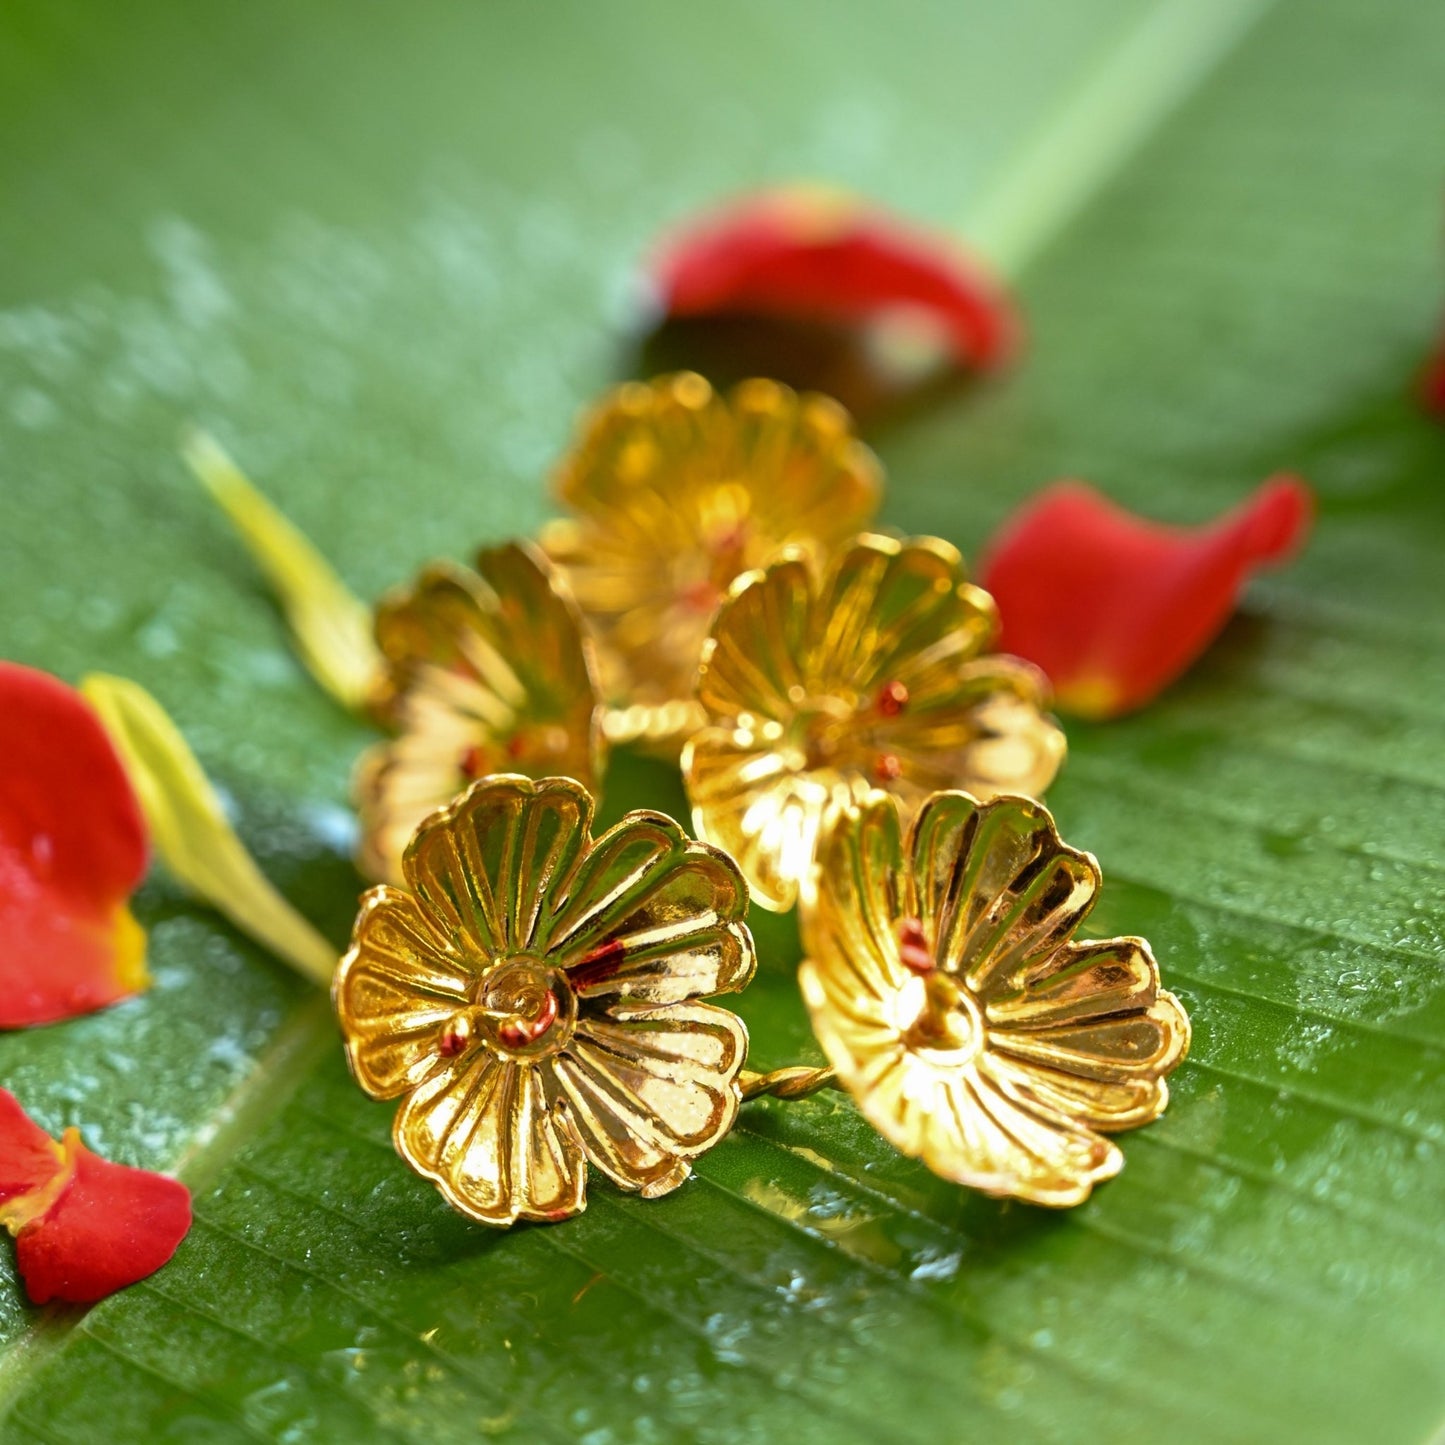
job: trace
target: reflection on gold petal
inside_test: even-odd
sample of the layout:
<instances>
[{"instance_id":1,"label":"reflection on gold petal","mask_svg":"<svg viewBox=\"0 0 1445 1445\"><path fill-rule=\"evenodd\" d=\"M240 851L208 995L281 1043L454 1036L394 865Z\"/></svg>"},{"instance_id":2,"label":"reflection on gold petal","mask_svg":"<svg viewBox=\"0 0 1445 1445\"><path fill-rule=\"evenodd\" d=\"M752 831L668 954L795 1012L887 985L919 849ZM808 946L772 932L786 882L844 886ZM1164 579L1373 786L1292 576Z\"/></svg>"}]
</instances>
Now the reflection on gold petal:
<instances>
[{"instance_id":1,"label":"reflection on gold petal","mask_svg":"<svg viewBox=\"0 0 1445 1445\"><path fill-rule=\"evenodd\" d=\"M1106 1135L1153 1121L1167 1105L1166 1077L1188 1051L1189 1021L1179 1001L1159 986L1159 971L1147 944L1138 938L1074 942L1101 883L1096 861L1062 844L1047 811L1033 799L1003 796L985 804L959 791L928 798L904 839L895 800L880 794L840 818L824 849L816 901L806 920L802 989L820 1044L867 1119L894 1145L942 1176L989 1193L1062 1208L1085 1200L1095 1183L1119 1173L1124 1156Z\"/></svg>"},{"instance_id":2,"label":"reflection on gold petal","mask_svg":"<svg viewBox=\"0 0 1445 1445\"><path fill-rule=\"evenodd\" d=\"M401 853L419 822L478 778L493 773L570 776L591 789L598 785L606 747L591 655L573 602L541 553L529 543L515 542L480 552L475 571L447 562L430 563L413 583L384 597L377 610L376 634L386 666L386 686L378 706L398 735L369 749L359 763L354 788L362 827L358 865L368 878L400 882Z\"/></svg>"},{"instance_id":3,"label":"reflection on gold petal","mask_svg":"<svg viewBox=\"0 0 1445 1445\"><path fill-rule=\"evenodd\" d=\"M833 818L880 788L894 795L909 814L934 790L959 786L985 797L1001 792L1041 794L1064 758L1064 734L1047 712L1047 686L1041 674L1018 659L987 653L998 623L991 598L967 582L957 549L935 537L906 541L866 534L856 538L821 569L805 554L790 552L738 580L716 619L703 656L697 692L710 724L695 733L684 751L683 766L697 832L737 857L760 905L785 910L809 887L817 851Z\"/></svg>"},{"instance_id":4,"label":"reflection on gold petal","mask_svg":"<svg viewBox=\"0 0 1445 1445\"><path fill-rule=\"evenodd\" d=\"M903 1249L887 1235L877 1215L834 1207L819 1209L819 1201L811 1194L800 1198L773 1181L756 1178L747 1181L741 1190L745 1198L779 1218L824 1238L850 1255L891 1269L903 1258ZM823 1166L831 1170L832 1166L825 1161Z\"/></svg>"},{"instance_id":5,"label":"reflection on gold petal","mask_svg":"<svg viewBox=\"0 0 1445 1445\"><path fill-rule=\"evenodd\" d=\"M720 397L702 376L685 372L619 386L591 412L557 476L557 494L571 515L544 528L541 544L564 574L599 642L605 696L627 711L631 736L670 742L674 752L690 723L688 712L698 660L713 615L736 575L762 564L788 543L828 549L869 522L878 504L882 475L873 454L854 436L848 416L836 402L761 379L747 381Z\"/></svg>"},{"instance_id":6,"label":"reflection on gold petal","mask_svg":"<svg viewBox=\"0 0 1445 1445\"><path fill-rule=\"evenodd\" d=\"M741 1101L737 1078L746 1056L747 1030L731 1012L697 999L744 988L754 969L753 943L744 921L747 891L731 859L684 836L678 824L655 813L633 813L594 841L592 797L572 779L496 776L482 781L422 825L401 858L402 887L381 886L367 893L332 991L353 1076L373 1098L403 1098L392 1133L399 1153L461 1212L490 1225L565 1218L583 1210L589 1162L623 1188L652 1198L678 1187L697 1158L730 1131Z\"/></svg>"}]
</instances>

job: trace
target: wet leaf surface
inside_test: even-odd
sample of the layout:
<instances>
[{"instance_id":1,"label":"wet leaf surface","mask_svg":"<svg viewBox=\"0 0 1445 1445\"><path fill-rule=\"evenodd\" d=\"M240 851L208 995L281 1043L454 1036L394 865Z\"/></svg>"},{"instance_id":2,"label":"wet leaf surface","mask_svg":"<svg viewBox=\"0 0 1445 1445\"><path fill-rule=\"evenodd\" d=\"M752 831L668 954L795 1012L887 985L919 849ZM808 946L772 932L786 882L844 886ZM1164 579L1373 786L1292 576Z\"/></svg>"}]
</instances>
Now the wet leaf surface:
<instances>
[{"instance_id":1,"label":"wet leaf surface","mask_svg":"<svg viewBox=\"0 0 1445 1445\"><path fill-rule=\"evenodd\" d=\"M135 676L172 712L231 801L246 839L286 894L339 943L355 905L346 778L368 735L305 679L248 564L175 455L183 422L210 427L366 596L428 558L533 528L549 510L540 478L570 434L575 409L615 375L634 261L664 222L728 190L802 174L834 179L941 225L984 217L1030 320L1029 356L1015 375L920 407L872 437L891 473L885 519L977 549L1007 512L1048 479L1081 474L1135 510L1182 524L1214 515L1280 466L1310 477L1322 511L1308 555L1261 585L1203 662L1144 713L1108 726L1071 725L1071 759L1051 798L1064 835L1104 864L1097 933L1145 933L1194 1018L1195 1042L1162 1123L1125 1139L1125 1173L1067 1216L967 1196L892 1153L839 1097L755 1107L680 1194L647 1206L599 1188L574 1224L491 1235L458 1218L389 1151L389 1113L350 1085L325 1002L158 877L138 896L156 986L109 1012L0 1041L0 1078L51 1131L76 1122L109 1158L180 1172L196 1193L196 1226L165 1271L86 1314L29 1310L9 1273L0 1294L0 1414L6 1439L777 1440L1182 1438L1421 1441L1445 1420L1445 938L1445 621L1438 606L1445 440L1410 397L1438 307L1444 12L1414 0L1235 6L970 7L891 27L826 6L551 12L252 7L241 11L21 3L0 33L0 445L0 652L73 679L93 667ZM743 1001L761 1066L816 1057L791 977L798 944L790 919L757 918L762 981ZM619 757L604 810L683 804L666 767Z\"/></svg>"}]
</instances>

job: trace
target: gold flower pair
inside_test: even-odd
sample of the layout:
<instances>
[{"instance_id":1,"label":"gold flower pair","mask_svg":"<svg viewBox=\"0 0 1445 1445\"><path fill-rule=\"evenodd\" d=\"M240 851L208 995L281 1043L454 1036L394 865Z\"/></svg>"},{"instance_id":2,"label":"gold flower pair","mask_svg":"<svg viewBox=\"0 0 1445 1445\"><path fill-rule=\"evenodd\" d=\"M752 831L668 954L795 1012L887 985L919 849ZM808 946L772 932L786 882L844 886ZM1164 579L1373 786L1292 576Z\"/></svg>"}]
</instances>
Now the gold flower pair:
<instances>
[{"instance_id":1,"label":"gold flower pair","mask_svg":"<svg viewBox=\"0 0 1445 1445\"><path fill-rule=\"evenodd\" d=\"M804 998L832 1069L747 1072L747 1029L730 1010L698 1000L743 989L756 967L744 879L734 861L657 813L635 812L594 840L591 795L573 779L486 778L426 821L404 851L401 888L383 885L367 895L333 989L354 1076L373 1098L404 1098L393 1125L397 1150L461 1212L490 1225L565 1218L583 1210L589 1162L619 1186L652 1199L679 1187L695 1159L731 1131L742 1100L773 1090L791 1098L836 1081L885 1137L944 1177L995 1195L1055 1206L1075 1205L1123 1165L1110 1133L1155 1119L1168 1099L1164 1077L1185 1054L1190 1027L1142 939L1074 942L1101 882L1095 860L1063 845L1041 804L1009 795L984 804L959 791L933 794L904 834L896 801L881 793L845 811L828 835L805 928Z\"/></svg>"},{"instance_id":2,"label":"gold flower pair","mask_svg":"<svg viewBox=\"0 0 1445 1445\"><path fill-rule=\"evenodd\" d=\"M357 776L364 872L396 881L403 845L418 822L475 778L499 771L570 776L596 789L609 741L639 740L680 753L698 835L734 854L759 905L786 910L809 884L819 843L838 811L881 787L912 812L932 790L959 785L984 798L1003 792L1041 795L1063 761L1064 735L1047 711L1047 683L1029 664L988 652L999 625L991 598L967 581L958 551L935 537L902 541L857 530L870 522L880 494L879 468L835 403L759 379L720 398L701 377L687 373L621 387L593 414L560 474L558 493L574 515L543 530L543 551L523 542L483 551L474 570L439 564L379 606L375 630L385 669L376 708L397 734L370 752Z\"/></svg>"}]
</instances>

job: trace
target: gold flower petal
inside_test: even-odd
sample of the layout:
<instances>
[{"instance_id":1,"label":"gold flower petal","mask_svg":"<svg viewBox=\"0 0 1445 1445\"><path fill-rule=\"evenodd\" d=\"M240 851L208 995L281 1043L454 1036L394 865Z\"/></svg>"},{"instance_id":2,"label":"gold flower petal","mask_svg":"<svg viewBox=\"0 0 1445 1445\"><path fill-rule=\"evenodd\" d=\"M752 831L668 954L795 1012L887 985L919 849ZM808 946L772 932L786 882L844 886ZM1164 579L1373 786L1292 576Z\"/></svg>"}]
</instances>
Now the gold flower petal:
<instances>
[{"instance_id":1,"label":"gold flower petal","mask_svg":"<svg viewBox=\"0 0 1445 1445\"><path fill-rule=\"evenodd\" d=\"M1017 1086L1007 1070L1000 1068L993 1056L986 1056L978 1070L982 1083L975 1089L989 1121L1002 1137L1003 1148L997 1157L1002 1166L998 1183L985 1191L1001 1197L1010 1196L1050 1207L1071 1207L1087 1198L1094 1184L1116 1176L1123 1167L1123 1153L1112 1141L1092 1131L1080 1121L1040 1104L1029 1092Z\"/></svg>"},{"instance_id":2,"label":"gold flower petal","mask_svg":"<svg viewBox=\"0 0 1445 1445\"><path fill-rule=\"evenodd\" d=\"M967 581L958 549L939 538L921 537L902 542L890 537L864 534L837 558L822 580L812 619L812 650L808 661L809 681L849 684L865 695L882 682L897 680L909 687L909 712L919 705L932 706L956 689L956 665L988 647L998 629L997 610L990 595Z\"/></svg>"},{"instance_id":3,"label":"gold flower petal","mask_svg":"<svg viewBox=\"0 0 1445 1445\"><path fill-rule=\"evenodd\" d=\"M454 950L484 960L531 947L548 891L569 874L586 847L594 804L584 786L570 779L551 778L538 782L522 777L500 775L487 780L426 821L405 851L401 867L407 884Z\"/></svg>"},{"instance_id":4,"label":"gold flower petal","mask_svg":"<svg viewBox=\"0 0 1445 1445\"><path fill-rule=\"evenodd\" d=\"M991 654L958 667L946 688L913 691L908 709L895 720L880 722L875 731L880 751L898 758L899 776L911 790L930 792L955 786L958 779L969 779L974 795L987 799L1005 792L1033 796L1043 793L1057 774L1067 749L1063 730L1048 712L1048 680L1032 665L1012 657Z\"/></svg>"},{"instance_id":5,"label":"gold flower petal","mask_svg":"<svg viewBox=\"0 0 1445 1445\"><path fill-rule=\"evenodd\" d=\"M799 977L820 1044L867 1119L892 1145L946 1179L995 1195L1011 1195L1046 1204L1073 1204L1080 1198L1081 1176L1091 1182L1115 1174L1123 1161L1115 1147L1041 1100L1035 1101L984 1055L965 1064L935 1064L900 1042L921 986L900 964L885 964L871 989L850 990L850 979L806 960Z\"/></svg>"},{"instance_id":6,"label":"gold flower petal","mask_svg":"<svg viewBox=\"0 0 1445 1445\"><path fill-rule=\"evenodd\" d=\"M880 1079L892 1074L905 1060L896 1000L907 982L901 967L879 958L875 974L865 977L806 958L800 966L800 985L805 1003L810 1010L815 1034L829 1059L851 1090L855 1084L868 1086L854 1090L863 1105Z\"/></svg>"},{"instance_id":7,"label":"gold flower petal","mask_svg":"<svg viewBox=\"0 0 1445 1445\"><path fill-rule=\"evenodd\" d=\"M987 1001L986 1010L990 1023L1001 1029L1047 1029L1149 1007L1157 994L1158 968L1146 941L1132 936L1094 942L1069 944L1054 951L1048 972L1029 977L1025 985L1012 993L998 991Z\"/></svg>"},{"instance_id":8,"label":"gold flower petal","mask_svg":"<svg viewBox=\"0 0 1445 1445\"><path fill-rule=\"evenodd\" d=\"M1042 1029L992 1029L989 1036L994 1047L1002 1053L1083 1078L1103 1082L1124 1082L1137 1077L1154 1078L1173 1067L1183 1055L1189 1039L1188 1021L1176 999L1162 990L1146 1007L1119 1014L1107 1014Z\"/></svg>"},{"instance_id":9,"label":"gold flower petal","mask_svg":"<svg viewBox=\"0 0 1445 1445\"><path fill-rule=\"evenodd\" d=\"M605 748L592 661L575 606L543 555L528 543L515 542L479 553L476 572L444 561L429 565L410 586L392 593L377 607L376 634L388 668L388 694L380 708L399 735L368 750L358 766L355 788L362 825L361 867L367 875L398 882L401 851L420 820L480 776L498 772L569 776L592 788L602 768Z\"/></svg>"},{"instance_id":10,"label":"gold flower petal","mask_svg":"<svg viewBox=\"0 0 1445 1445\"><path fill-rule=\"evenodd\" d=\"M439 1030L467 997L473 973L432 928L414 898L393 888L379 887L365 895L355 929L352 946L340 964L333 986L334 1003L348 1021L346 1047L353 1074L368 1094L377 1099L393 1098L422 1083L440 1064L435 1044Z\"/></svg>"},{"instance_id":11,"label":"gold flower petal","mask_svg":"<svg viewBox=\"0 0 1445 1445\"><path fill-rule=\"evenodd\" d=\"M657 813L635 812L598 839L561 890L559 907L539 923L538 944L563 968L580 999L628 998L641 1003L667 1004L742 989L756 967L752 939L744 924L749 894L735 863L723 853L687 838L675 820Z\"/></svg>"},{"instance_id":12,"label":"gold flower petal","mask_svg":"<svg viewBox=\"0 0 1445 1445\"><path fill-rule=\"evenodd\" d=\"M705 1004L687 1003L656 1007L619 1005L580 1021L573 1045L555 1064L559 1081L576 1106L573 1115L590 1159L620 1186L652 1199L677 1187L690 1173L690 1161L722 1139L734 1124L741 1099L735 1081L747 1054L747 1032L740 1019L726 1010Z\"/></svg>"},{"instance_id":13,"label":"gold flower petal","mask_svg":"<svg viewBox=\"0 0 1445 1445\"><path fill-rule=\"evenodd\" d=\"M980 1189L1059 1207L1076 1203L1122 1166L1122 1154L1099 1132L1128 1128L1155 1119L1168 1101L1164 1077L1188 1051L1189 1021L1175 998L1158 987L1157 964L1140 938L1073 944L1070 937L1090 909L1100 881L1095 860L1062 844L1042 804L1008 796L984 804L962 793L929 798L903 841L896 802L882 794L849 811L829 834L821 856L816 901L806 920L801 986L818 1038L840 1079L884 1137L943 1176Z\"/></svg>"},{"instance_id":14,"label":"gold flower petal","mask_svg":"<svg viewBox=\"0 0 1445 1445\"><path fill-rule=\"evenodd\" d=\"M1041 803L1029 798L1002 797L986 805L964 793L940 793L922 808L912 831L912 868L918 899L918 915L933 921L934 956L945 970L965 973L969 989L986 1001L1015 991L1035 972L1049 969L1054 955L1090 911L1101 880L1095 859L1061 844L1051 817Z\"/></svg>"},{"instance_id":15,"label":"gold flower petal","mask_svg":"<svg viewBox=\"0 0 1445 1445\"><path fill-rule=\"evenodd\" d=\"M800 929L804 950L810 957L848 955L852 975L843 992L856 987L861 996L879 1002L892 996L909 976L901 961L897 921L907 908L898 896L899 880L904 877L905 856L898 809L887 796L876 792L854 809L858 822L830 838L819 867L827 872L826 905L803 910ZM842 985L841 975L832 984Z\"/></svg>"},{"instance_id":16,"label":"gold flower petal","mask_svg":"<svg viewBox=\"0 0 1445 1445\"><path fill-rule=\"evenodd\" d=\"M697 682L697 698L709 715L717 717L754 716L761 720L786 716L810 680L805 666L810 648L813 589L806 555L789 550L765 570L752 570L737 579L724 611L708 638Z\"/></svg>"},{"instance_id":17,"label":"gold flower petal","mask_svg":"<svg viewBox=\"0 0 1445 1445\"><path fill-rule=\"evenodd\" d=\"M868 522L876 508L882 483L875 457L852 433L848 414L826 397L797 394L773 381L749 380L722 398L698 374L682 373L618 387L585 419L577 444L560 467L555 489L574 515L543 530L543 547L562 569L601 643L605 686L613 699L627 703L633 731L656 740L670 720L686 719L697 662L715 608L737 575L768 560L781 547L794 543L827 550Z\"/></svg>"},{"instance_id":18,"label":"gold flower petal","mask_svg":"<svg viewBox=\"0 0 1445 1445\"><path fill-rule=\"evenodd\" d=\"M714 623L699 670L698 697L711 722L684 749L683 766L697 832L737 855L758 901L768 908L788 908L806 889L816 849L832 818L879 786L894 794L909 812L940 787L963 786L986 798L1003 787L1043 791L1064 757L1064 735L1047 712L1047 686L1040 673L1016 659L983 654L997 629L996 612L988 595L966 581L957 549L934 537L907 541L865 534L854 539L819 576L804 554L784 553L765 568L739 578Z\"/></svg>"},{"instance_id":19,"label":"gold flower petal","mask_svg":"<svg viewBox=\"0 0 1445 1445\"><path fill-rule=\"evenodd\" d=\"M1015 1089L1051 1115L1063 1117L1106 1134L1138 1127L1160 1117L1169 1101L1169 1084L1162 1078L1148 1077L1112 1079L1091 1078L1010 1059L1001 1052L993 1062L994 1075L1012 1080ZM1161 1062L1165 1068L1173 1068L1173 1062Z\"/></svg>"},{"instance_id":20,"label":"gold flower petal","mask_svg":"<svg viewBox=\"0 0 1445 1445\"><path fill-rule=\"evenodd\" d=\"M585 1158L580 1140L566 1111L555 1108L555 1083L546 1065L521 1065L484 1053L469 1068L444 1072L415 1089L398 1112L392 1129L396 1148L418 1172L431 1180L454 1207L477 1221L504 1228L519 1219L546 1221L569 1217L585 1208Z\"/></svg>"}]
</instances>

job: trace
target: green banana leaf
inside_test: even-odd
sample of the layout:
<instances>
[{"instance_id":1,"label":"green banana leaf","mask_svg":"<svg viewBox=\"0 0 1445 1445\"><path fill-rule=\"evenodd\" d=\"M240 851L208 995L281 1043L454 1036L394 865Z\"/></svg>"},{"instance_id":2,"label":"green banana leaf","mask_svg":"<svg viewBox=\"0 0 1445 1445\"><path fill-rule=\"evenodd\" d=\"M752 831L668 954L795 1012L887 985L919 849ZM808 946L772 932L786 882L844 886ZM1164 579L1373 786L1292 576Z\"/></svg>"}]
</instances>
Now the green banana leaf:
<instances>
[{"instance_id":1,"label":"green banana leaf","mask_svg":"<svg viewBox=\"0 0 1445 1445\"><path fill-rule=\"evenodd\" d=\"M966 1195L892 1153L841 1097L756 1105L678 1194L648 1205L596 1185L585 1217L498 1236L458 1218L389 1151L389 1112L350 1085L326 1000L155 873L139 899L156 985L101 1016L0 1039L0 1076L53 1131L73 1122L110 1157L178 1172L196 1191L196 1225L166 1270L89 1311L26 1306L7 1251L0 1263L0 1435L6 1442L111 1440L1068 1441L1424 1441L1445 1423L1445 434L1416 411L1409 389L1441 308L1445 10L1434 0L1104 0L875 7L799 4L309 5L9 0L0 10L0 653L76 678L93 667L136 677L167 705L232 803L248 843L288 896L339 945L354 911L347 773L366 736L303 676L248 561L175 457L184 423L211 428L367 597L426 559L533 528L549 511L543 479L585 401L620 372L635 259L666 221L731 189L802 175L845 183L980 241L1022 292L1032 344L1016 374L917 411L873 437L891 473L885 521L977 548L1012 505L1059 474L1085 475L1131 506L1180 522L1215 515L1272 469L1298 468L1318 487L1322 516L1306 557L1260 585L1205 661L1147 712L1112 725L1070 726L1071 759L1050 799L1066 837L1104 863L1098 930L1146 934L1194 1019L1194 1046L1161 1123L1125 1137L1126 1172L1067 1215ZM742 1000L759 1066L818 1059L794 990L795 923L759 915L760 983ZM620 756L605 810L683 804L667 767Z\"/></svg>"}]
</instances>

